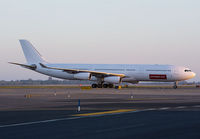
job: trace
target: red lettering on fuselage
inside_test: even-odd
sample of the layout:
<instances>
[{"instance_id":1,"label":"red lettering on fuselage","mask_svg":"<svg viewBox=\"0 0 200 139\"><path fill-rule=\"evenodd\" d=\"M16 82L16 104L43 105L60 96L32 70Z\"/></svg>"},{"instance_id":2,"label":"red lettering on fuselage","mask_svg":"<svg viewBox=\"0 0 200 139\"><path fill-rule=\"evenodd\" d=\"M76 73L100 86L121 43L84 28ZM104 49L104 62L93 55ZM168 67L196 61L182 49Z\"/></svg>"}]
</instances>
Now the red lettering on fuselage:
<instances>
[{"instance_id":1,"label":"red lettering on fuselage","mask_svg":"<svg viewBox=\"0 0 200 139\"><path fill-rule=\"evenodd\" d=\"M149 79L164 79L162 80L167 79L167 75L163 74L149 74Z\"/></svg>"}]
</instances>

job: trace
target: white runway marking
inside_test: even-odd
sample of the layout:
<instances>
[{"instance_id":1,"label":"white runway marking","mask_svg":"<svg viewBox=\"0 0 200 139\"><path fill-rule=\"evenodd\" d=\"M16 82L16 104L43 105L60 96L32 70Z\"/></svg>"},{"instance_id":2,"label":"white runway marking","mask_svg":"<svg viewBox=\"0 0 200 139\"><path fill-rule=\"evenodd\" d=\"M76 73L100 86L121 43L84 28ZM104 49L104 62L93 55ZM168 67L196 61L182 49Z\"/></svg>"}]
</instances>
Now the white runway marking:
<instances>
[{"instance_id":1,"label":"white runway marking","mask_svg":"<svg viewBox=\"0 0 200 139\"><path fill-rule=\"evenodd\" d=\"M150 109L146 109L144 110L149 111L158 110L156 108L148 108Z\"/></svg>"},{"instance_id":2,"label":"white runway marking","mask_svg":"<svg viewBox=\"0 0 200 139\"><path fill-rule=\"evenodd\" d=\"M161 108L157 109L159 110L166 110L171 108L168 107L163 107Z\"/></svg>"},{"instance_id":3,"label":"white runway marking","mask_svg":"<svg viewBox=\"0 0 200 139\"><path fill-rule=\"evenodd\" d=\"M196 105L194 106L191 107L199 108L200 106L200 105Z\"/></svg>"},{"instance_id":4,"label":"white runway marking","mask_svg":"<svg viewBox=\"0 0 200 139\"><path fill-rule=\"evenodd\" d=\"M64 118L58 119L44 120L42 121L28 122L15 124L5 125L0 126L0 128L9 127L14 127L19 126L30 125L35 124L46 123L60 121L67 120L78 119L83 117L72 117L70 118Z\"/></svg>"},{"instance_id":5,"label":"white runway marking","mask_svg":"<svg viewBox=\"0 0 200 139\"><path fill-rule=\"evenodd\" d=\"M13 127L21 126L30 125L44 123L48 123L52 122L61 121L70 120L83 118L94 117L99 117L109 115L116 115L130 113L144 112L147 111L161 110L174 109L172 108L181 109L187 108L187 106L179 106L177 107L168 107L156 108L152 108L140 110L133 111L127 112L118 113L108 114L97 115L89 116L79 117L75 117L63 118L57 119L45 120L41 121L27 122L14 124L6 125L0 125L0 128ZM200 108L200 105L196 105L194 106L190 106L193 107Z\"/></svg>"},{"instance_id":6,"label":"white runway marking","mask_svg":"<svg viewBox=\"0 0 200 139\"><path fill-rule=\"evenodd\" d=\"M174 108L178 109L182 109L187 107L185 106L179 106Z\"/></svg>"},{"instance_id":7,"label":"white runway marking","mask_svg":"<svg viewBox=\"0 0 200 139\"><path fill-rule=\"evenodd\" d=\"M141 112L145 110L139 110L137 111L123 112L119 113L107 114L97 115L87 116L79 117L81 116L77 117L63 118L57 119L45 120L41 121L27 122L14 124L6 125L1 125L0 128L11 127L21 126L30 125L44 123L48 123L52 122L61 121L70 120L83 118L94 117L99 117L109 115L117 115L121 114L130 113Z\"/></svg>"}]
</instances>

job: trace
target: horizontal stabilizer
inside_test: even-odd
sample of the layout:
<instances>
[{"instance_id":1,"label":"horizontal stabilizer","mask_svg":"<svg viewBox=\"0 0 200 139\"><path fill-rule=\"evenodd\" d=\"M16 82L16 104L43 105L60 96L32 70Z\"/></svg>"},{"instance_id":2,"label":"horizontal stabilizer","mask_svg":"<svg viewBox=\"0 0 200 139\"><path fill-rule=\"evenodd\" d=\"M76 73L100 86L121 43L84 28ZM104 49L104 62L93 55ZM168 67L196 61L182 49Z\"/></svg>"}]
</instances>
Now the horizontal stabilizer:
<instances>
[{"instance_id":1,"label":"horizontal stabilizer","mask_svg":"<svg viewBox=\"0 0 200 139\"><path fill-rule=\"evenodd\" d=\"M8 63L21 66L25 68L32 69L30 70L34 70L38 67L37 66L33 64L34 65L27 65L13 62L8 62Z\"/></svg>"}]
</instances>

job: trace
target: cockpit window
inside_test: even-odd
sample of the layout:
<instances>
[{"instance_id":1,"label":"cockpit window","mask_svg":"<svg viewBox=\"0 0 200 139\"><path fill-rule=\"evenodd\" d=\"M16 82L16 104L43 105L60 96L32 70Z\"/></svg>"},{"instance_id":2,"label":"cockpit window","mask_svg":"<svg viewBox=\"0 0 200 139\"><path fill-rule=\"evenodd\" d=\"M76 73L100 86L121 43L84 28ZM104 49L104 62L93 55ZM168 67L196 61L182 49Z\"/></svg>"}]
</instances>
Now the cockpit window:
<instances>
[{"instance_id":1,"label":"cockpit window","mask_svg":"<svg viewBox=\"0 0 200 139\"><path fill-rule=\"evenodd\" d=\"M187 69L183 70L186 72L191 72L191 70Z\"/></svg>"}]
</instances>

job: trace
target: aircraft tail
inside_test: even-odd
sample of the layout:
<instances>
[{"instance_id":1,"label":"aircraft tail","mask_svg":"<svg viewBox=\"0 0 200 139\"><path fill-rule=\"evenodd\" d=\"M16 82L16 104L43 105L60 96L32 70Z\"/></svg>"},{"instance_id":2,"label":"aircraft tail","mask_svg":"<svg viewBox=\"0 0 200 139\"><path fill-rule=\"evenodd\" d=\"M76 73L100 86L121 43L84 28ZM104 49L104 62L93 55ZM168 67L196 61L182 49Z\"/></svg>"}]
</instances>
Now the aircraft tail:
<instances>
[{"instance_id":1,"label":"aircraft tail","mask_svg":"<svg viewBox=\"0 0 200 139\"><path fill-rule=\"evenodd\" d=\"M45 63L46 63L45 61L40 54L33 46L29 41L25 40L19 40L25 56L27 63L30 64Z\"/></svg>"}]
</instances>

